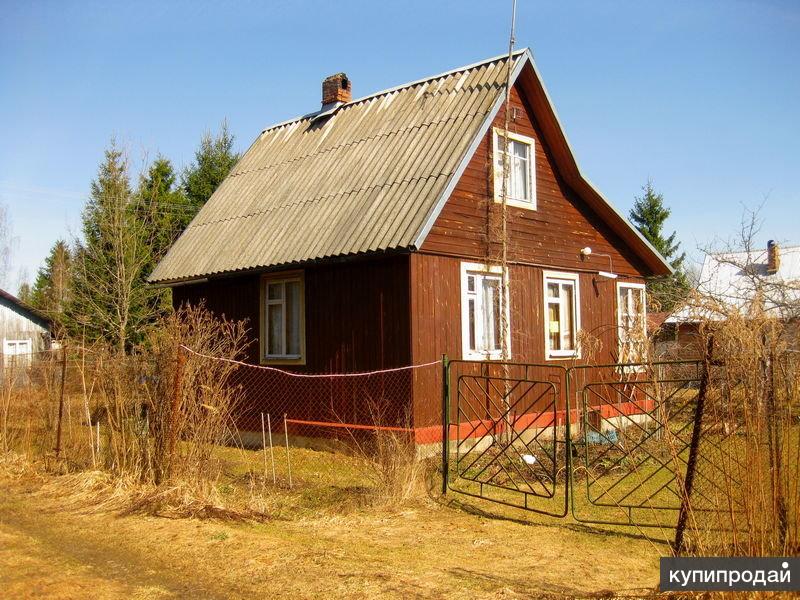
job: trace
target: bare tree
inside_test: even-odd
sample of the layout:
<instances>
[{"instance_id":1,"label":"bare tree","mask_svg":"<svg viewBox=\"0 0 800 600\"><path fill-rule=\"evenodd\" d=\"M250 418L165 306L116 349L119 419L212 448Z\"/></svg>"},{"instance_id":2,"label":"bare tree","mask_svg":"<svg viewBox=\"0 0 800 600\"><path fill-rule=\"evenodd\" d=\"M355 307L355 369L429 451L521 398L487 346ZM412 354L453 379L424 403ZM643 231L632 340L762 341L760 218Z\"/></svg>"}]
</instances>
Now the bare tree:
<instances>
[{"instance_id":1,"label":"bare tree","mask_svg":"<svg viewBox=\"0 0 800 600\"><path fill-rule=\"evenodd\" d=\"M11 261L17 241L13 234L13 228L8 209L4 204L0 203L0 287L5 288L9 285L9 276L11 268Z\"/></svg>"}]
</instances>

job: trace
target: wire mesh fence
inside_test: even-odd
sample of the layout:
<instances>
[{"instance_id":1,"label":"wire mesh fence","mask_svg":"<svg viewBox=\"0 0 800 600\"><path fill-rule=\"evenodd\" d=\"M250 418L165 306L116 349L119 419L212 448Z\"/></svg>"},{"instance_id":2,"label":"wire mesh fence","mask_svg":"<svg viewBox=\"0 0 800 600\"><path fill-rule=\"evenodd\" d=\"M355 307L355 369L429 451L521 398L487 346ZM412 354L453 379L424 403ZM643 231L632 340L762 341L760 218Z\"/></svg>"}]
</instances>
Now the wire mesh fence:
<instances>
[{"instance_id":1,"label":"wire mesh fence","mask_svg":"<svg viewBox=\"0 0 800 600\"><path fill-rule=\"evenodd\" d=\"M58 458L73 468L104 468L131 471L156 480L181 467L187 454L207 453L206 461L216 461L231 472L253 468L252 457L240 454L234 457L223 448L257 451L280 449L284 458L286 449L326 450L370 460L382 452L402 453L418 444L440 440L441 427L415 427L412 399L416 376L441 377L441 361L369 372L305 374L195 352L187 347L178 347L172 356L137 355L120 356L78 347L33 354L6 361L3 371L0 431L3 450L13 449L34 457ZM314 461L297 461L293 480L312 479L317 475ZM289 459L283 459L283 483L291 481ZM438 412L440 397L433 410Z\"/></svg>"},{"instance_id":2,"label":"wire mesh fence","mask_svg":"<svg viewBox=\"0 0 800 600\"><path fill-rule=\"evenodd\" d=\"M234 392L233 426L242 445L249 447L262 446L267 433L289 439L290 445L317 448L342 448L354 444L360 445L365 438L378 432L389 432L407 438L410 443L425 441L425 435L418 432L412 408L415 375L420 373L441 375L441 361L367 372L309 374L204 355L183 347L187 360L202 364L224 361L233 367L228 383Z\"/></svg>"},{"instance_id":3,"label":"wire mesh fence","mask_svg":"<svg viewBox=\"0 0 800 600\"><path fill-rule=\"evenodd\" d=\"M246 363L173 345L163 352L126 356L79 347L4 358L0 388L0 449L17 451L48 461L55 457L68 469L104 469L157 481L179 472L191 480L223 472L235 478L247 472L279 486L318 481L321 474L362 485L365 479L351 476L349 459L380 466L369 475L380 478L423 455L440 452L443 435L442 363L438 361L370 372L310 374ZM627 516L620 522L671 524L686 494L684 481L698 411L702 366L699 360L628 367L613 365L570 368L463 361L453 361L449 367L450 403L448 438L453 475L478 488L495 487L510 504L562 517L571 505L573 516L591 521L618 522L621 509ZM756 364L759 380L748 370L712 363L698 443L696 473L692 495L695 522L710 524L707 514L718 512L739 531L775 526L750 500L761 495L769 499L785 538L796 539L800 455L797 384L798 354L786 352Z\"/></svg>"}]
</instances>

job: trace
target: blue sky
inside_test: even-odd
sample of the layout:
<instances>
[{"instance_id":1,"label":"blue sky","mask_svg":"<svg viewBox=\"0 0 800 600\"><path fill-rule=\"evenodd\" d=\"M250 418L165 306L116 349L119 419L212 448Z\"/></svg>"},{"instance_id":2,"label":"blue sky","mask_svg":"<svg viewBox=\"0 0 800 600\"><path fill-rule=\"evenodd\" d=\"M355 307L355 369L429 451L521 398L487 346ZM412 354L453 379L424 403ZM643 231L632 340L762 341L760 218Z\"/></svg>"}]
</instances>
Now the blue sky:
<instances>
[{"instance_id":1,"label":"blue sky","mask_svg":"<svg viewBox=\"0 0 800 600\"><path fill-rule=\"evenodd\" d=\"M18 269L32 277L55 239L78 233L80 211L105 146L113 135L129 150L136 175L142 162L161 153L181 167L190 162L202 132L227 119L239 149L243 151L266 125L318 108L322 78L346 70L358 96L502 53L507 47L510 1L296 2L0 2L0 201L8 207L18 241L9 289L16 290ZM627 211L649 176L674 212L670 224L694 259L700 257L697 247L735 233L744 207L763 206L761 244L770 238L799 244L800 184L800 2L772 0L614 1L518 1L517 47L530 46L585 174L620 208Z\"/></svg>"}]
</instances>

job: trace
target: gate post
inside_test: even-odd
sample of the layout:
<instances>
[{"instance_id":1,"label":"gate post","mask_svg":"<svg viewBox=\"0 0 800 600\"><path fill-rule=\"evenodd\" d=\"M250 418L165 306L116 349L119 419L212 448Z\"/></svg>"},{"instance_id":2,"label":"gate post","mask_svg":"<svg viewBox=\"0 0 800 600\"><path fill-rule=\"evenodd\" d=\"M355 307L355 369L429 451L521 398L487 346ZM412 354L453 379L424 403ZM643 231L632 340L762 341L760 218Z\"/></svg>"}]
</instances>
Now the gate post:
<instances>
[{"instance_id":1,"label":"gate post","mask_svg":"<svg viewBox=\"0 0 800 600\"><path fill-rule=\"evenodd\" d=\"M442 358L442 493L444 496L447 492L449 476L449 423L450 419L449 362L447 355L443 353Z\"/></svg>"},{"instance_id":2,"label":"gate post","mask_svg":"<svg viewBox=\"0 0 800 600\"><path fill-rule=\"evenodd\" d=\"M690 500L696 468L705 403L707 392L713 349L713 336L710 335L705 352L692 434L687 463L687 467L681 504L674 543L674 552L679 556L684 546L684 534L690 508Z\"/></svg>"},{"instance_id":3,"label":"gate post","mask_svg":"<svg viewBox=\"0 0 800 600\"><path fill-rule=\"evenodd\" d=\"M573 478L572 451L573 451L571 436L571 418L570 397L571 391L570 380L574 366L563 370L563 377L564 383L563 388L564 396L565 418L565 443L564 447L565 451L565 517L571 509L574 517Z\"/></svg>"}]
</instances>

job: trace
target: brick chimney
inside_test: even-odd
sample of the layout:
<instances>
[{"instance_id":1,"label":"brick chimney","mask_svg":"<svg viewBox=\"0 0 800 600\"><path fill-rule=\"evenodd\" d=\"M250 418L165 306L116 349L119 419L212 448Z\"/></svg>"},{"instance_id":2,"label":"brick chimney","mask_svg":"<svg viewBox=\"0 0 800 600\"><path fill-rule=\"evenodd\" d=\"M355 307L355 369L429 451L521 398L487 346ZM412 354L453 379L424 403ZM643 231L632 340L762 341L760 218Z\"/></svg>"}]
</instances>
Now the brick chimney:
<instances>
[{"instance_id":1,"label":"brick chimney","mask_svg":"<svg viewBox=\"0 0 800 600\"><path fill-rule=\"evenodd\" d=\"M352 98L351 89L351 82L345 73L337 73L324 79L322 85L322 104L323 106L339 102L345 103L350 102Z\"/></svg>"},{"instance_id":2,"label":"brick chimney","mask_svg":"<svg viewBox=\"0 0 800 600\"><path fill-rule=\"evenodd\" d=\"M767 244L767 274L772 275L776 274L780 267L780 246L773 240L769 240Z\"/></svg>"}]
</instances>

